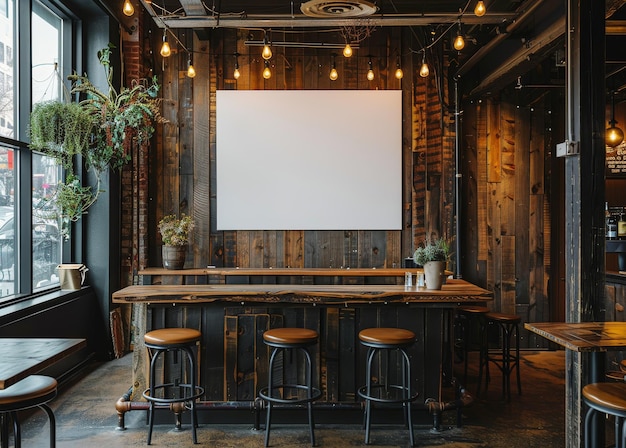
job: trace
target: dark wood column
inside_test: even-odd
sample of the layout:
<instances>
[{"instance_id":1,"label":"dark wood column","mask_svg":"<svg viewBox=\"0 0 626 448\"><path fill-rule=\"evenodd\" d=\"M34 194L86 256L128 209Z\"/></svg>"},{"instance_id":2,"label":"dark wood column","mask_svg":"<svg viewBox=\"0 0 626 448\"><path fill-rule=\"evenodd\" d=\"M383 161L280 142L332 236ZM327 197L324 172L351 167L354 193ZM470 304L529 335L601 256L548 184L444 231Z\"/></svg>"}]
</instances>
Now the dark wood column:
<instances>
[{"instance_id":1,"label":"dark wood column","mask_svg":"<svg viewBox=\"0 0 626 448\"><path fill-rule=\"evenodd\" d=\"M605 122L605 87L604 44L605 0L568 0L567 42L568 48L567 75L566 137L569 142L578 142L577 153L565 156L565 246L566 320L572 322L604 320L605 246L604 230L605 154L604 134ZM583 421L580 397L581 386L590 381L585 357L568 351L566 360L569 373L566 385L567 416L566 421L566 447L578 447L581 442ZM597 439L598 446L604 446L604 441Z\"/></svg>"}]
</instances>

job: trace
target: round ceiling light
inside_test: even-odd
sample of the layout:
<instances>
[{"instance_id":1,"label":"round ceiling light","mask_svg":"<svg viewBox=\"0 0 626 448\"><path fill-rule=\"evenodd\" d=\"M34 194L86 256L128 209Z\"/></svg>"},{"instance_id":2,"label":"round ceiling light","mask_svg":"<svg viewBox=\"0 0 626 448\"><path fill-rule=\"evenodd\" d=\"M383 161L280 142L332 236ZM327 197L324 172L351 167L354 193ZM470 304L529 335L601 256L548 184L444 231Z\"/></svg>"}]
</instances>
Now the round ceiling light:
<instances>
[{"instance_id":1,"label":"round ceiling light","mask_svg":"<svg viewBox=\"0 0 626 448\"><path fill-rule=\"evenodd\" d=\"M367 1L360 0L348 1L340 1L311 0L301 4L301 10L304 15L317 18L348 18L369 16L376 13L378 9L374 4Z\"/></svg>"}]
</instances>

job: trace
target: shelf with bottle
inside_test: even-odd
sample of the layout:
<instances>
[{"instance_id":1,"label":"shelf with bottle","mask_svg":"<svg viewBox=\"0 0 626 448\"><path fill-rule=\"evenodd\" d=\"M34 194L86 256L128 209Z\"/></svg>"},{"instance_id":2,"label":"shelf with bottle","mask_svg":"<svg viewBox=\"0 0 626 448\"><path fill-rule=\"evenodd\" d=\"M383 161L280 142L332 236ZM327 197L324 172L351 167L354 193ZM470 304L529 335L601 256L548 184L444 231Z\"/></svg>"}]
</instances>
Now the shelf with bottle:
<instances>
[{"instance_id":1,"label":"shelf with bottle","mask_svg":"<svg viewBox=\"0 0 626 448\"><path fill-rule=\"evenodd\" d=\"M622 206L609 206L608 201L605 204L605 235L607 240L626 240L626 207Z\"/></svg>"}]
</instances>

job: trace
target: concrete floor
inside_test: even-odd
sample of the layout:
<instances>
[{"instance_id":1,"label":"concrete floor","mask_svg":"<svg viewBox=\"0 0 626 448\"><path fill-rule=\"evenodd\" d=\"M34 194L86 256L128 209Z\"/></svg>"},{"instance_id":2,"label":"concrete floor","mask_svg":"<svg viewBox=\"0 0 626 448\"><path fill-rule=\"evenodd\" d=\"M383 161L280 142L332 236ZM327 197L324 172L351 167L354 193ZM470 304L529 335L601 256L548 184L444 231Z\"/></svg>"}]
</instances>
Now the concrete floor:
<instances>
[{"instance_id":1,"label":"concrete floor","mask_svg":"<svg viewBox=\"0 0 626 448\"><path fill-rule=\"evenodd\" d=\"M446 446L459 448L496 447L510 448L555 447L564 446L564 352L524 352L521 369L522 377L522 395L517 395L514 381L512 385L513 396L510 403L501 401L499 372L493 372L488 392L463 410L463 426L457 429L454 410L444 413L440 432L431 431L432 424L426 421L415 426L415 446L422 447ZM131 379L131 354L120 359L94 365L74 385L64 388L52 404L57 420L57 447L91 448L145 446L147 433L145 411L132 411L126 414L126 431L116 430L117 416L114 405L118 398L128 390ZM198 428L199 445L221 448L238 447L252 448L263 447L264 431L254 431L251 424L210 424L210 412L202 416L203 423ZM317 447L335 447L364 446L361 424L338 424L318 419L316 430ZM277 424L272 424L271 447L309 447L307 424ZM48 428L45 415L40 411L26 417L22 430L23 446L27 448L47 447ZM408 447L408 432L400 425L373 425L371 436L372 447ZM192 446L189 425L183 425L183 431L172 431L173 424L158 424L153 431L152 445L158 447L176 446L181 447ZM471 367L467 390L476 391L476 371ZM461 373L463 364L456 364L455 368Z\"/></svg>"}]
</instances>

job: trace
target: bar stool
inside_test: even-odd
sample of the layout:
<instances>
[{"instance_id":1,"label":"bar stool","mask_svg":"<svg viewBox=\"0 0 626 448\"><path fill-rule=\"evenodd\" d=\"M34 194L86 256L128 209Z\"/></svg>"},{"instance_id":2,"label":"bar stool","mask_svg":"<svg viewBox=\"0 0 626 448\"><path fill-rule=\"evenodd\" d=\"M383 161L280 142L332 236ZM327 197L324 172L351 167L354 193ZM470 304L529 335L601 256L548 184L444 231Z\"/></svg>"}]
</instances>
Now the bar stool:
<instances>
[{"instance_id":1,"label":"bar stool","mask_svg":"<svg viewBox=\"0 0 626 448\"><path fill-rule=\"evenodd\" d=\"M626 424L624 419L626 418L626 384L618 382L604 382L602 383L594 383L585 385L582 390L583 401L589 408L585 417L585 446L590 447L592 442L591 425L592 419L599 414L608 414L615 417L615 447L620 448L626 448Z\"/></svg>"},{"instance_id":2,"label":"bar stool","mask_svg":"<svg viewBox=\"0 0 626 448\"><path fill-rule=\"evenodd\" d=\"M269 443L271 420L271 411L273 404L307 404L311 445L315 447L314 426L312 407L312 402L321 397L321 390L312 386L312 366L311 357L308 347L316 344L318 340L318 333L313 330L301 328L275 328L264 332L263 337L265 344L272 349L269 361L268 386L259 390L259 395L267 404L265 440L265 448ZM304 354L304 358L306 362L305 384L275 384L273 379L276 359L279 353L283 352L283 360L285 350L291 353L296 350ZM305 391L304 397L299 391Z\"/></svg>"},{"instance_id":3,"label":"bar stool","mask_svg":"<svg viewBox=\"0 0 626 448\"><path fill-rule=\"evenodd\" d=\"M409 428L410 446L414 446L414 438L411 414L411 402L417 398L417 394L411 394L411 364L406 349L414 343L415 335L412 331L396 328L369 328L359 331L359 338L362 345L368 348L366 360L366 385L358 389L358 395L365 399L365 444L370 444L370 434L372 402L383 403L401 403L404 409L405 423ZM381 351L388 356L393 349L401 356L401 384L389 384L389 367L387 362L387 372L382 383L373 384L372 365L376 354Z\"/></svg>"},{"instance_id":4,"label":"bar stool","mask_svg":"<svg viewBox=\"0 0 626 448\"><path fill-rule=\"evenodd\" d=\"M485 329L486 321L485 317L490 310L486 306L468 305L457 307L457 321L460 328L460 337L462 346L464 366L463 386L467 386L468 362L468 355L471 349L474 347L472 338L476 336L475 331L475 325L478 325L477 330L478 337L479 365L482 364L485 353Z\"/></svg>"},{"instance_id":5,"label":"bar stool","mask_svg":"<svg viewBox=\"0 0 626 448\"><path fill-rule=\"evenodd\" d=\"M37 375L32 375L3 390L0 390L0 410L2 422L2 429L1 446L4 447L8 446L8 419L10 415L13 422L13 429L15 448L21 448L21 432L17 412L23 410L35 407L39 407L48 415L50 428L50 447L54 448L56 444L55 417L50 407L46 404L57 396L57 381L53 378L47 376Z\"/></svg>"},{"instance_id":6,"label":"bar stool","mask_svg":"<svg viewBox=\"0 0 626 448\"><path fill-rule=\"evenodd\" d=\"M150 331L144 335L144 341L151 354L149 383L150 387L143 392L143 397L150 402L149 413L149 432L146 444L150 445L154 421L155 405L168 405L177 415L176 429L181 430L181 420L180 415L185 408L188 401L191 412L191 420L193 443L197 444L197 437L196 433L197 419L195 401L204 394L204 389L197 385L196 374L196 360L193 350L201 338L201 333L197 330L186 328L166 328ZM156 384L156 367L158 356L171 350L185 353L188 361L188 367L187 374L189 383L185 384L173 383ZM167 393L170 388L178 390L168 398ZM162 391L161 396L157 396L157 391ZM180 402L180 406L174 405Z\"/></svg>"},{"instance_id":7,"label":"bar stool","mask_svg":"<svg viewBox=\"0 0 626 448\"><path fill-rule=\"evenodd\" d=\"M489 362L494 363L502 373L502 396L510 402L510 376L514 368L516 372L518 393L521 394L521 382L519 366L520 357L519 354L519 323L522 321L520 316L495 312L490 312L485 315L487 325L496 325L501 346L499 354L489 351L487 336L485 336L485 356L481 361L479 368L478 390L477 395L479 395L482 382L482 377L483 367L485 368L486 376L485 391L490 380L489 369ZM511 352L511 338L515 336L515 346L514 353ZM486 327L485 332L489 331Z\"/></svg>"}]
</instances>

